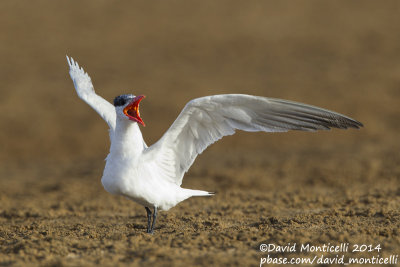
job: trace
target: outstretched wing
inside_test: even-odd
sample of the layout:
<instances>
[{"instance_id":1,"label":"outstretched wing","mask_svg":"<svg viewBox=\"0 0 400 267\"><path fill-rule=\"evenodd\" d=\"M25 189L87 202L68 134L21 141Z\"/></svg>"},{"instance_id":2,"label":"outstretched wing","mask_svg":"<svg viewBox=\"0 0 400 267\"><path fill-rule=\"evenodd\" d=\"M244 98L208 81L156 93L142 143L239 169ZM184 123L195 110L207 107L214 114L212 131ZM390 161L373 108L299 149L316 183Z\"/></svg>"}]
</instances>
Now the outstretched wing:
<instances>
[{"instance_id":1,"label":"outstretched wing","mask_svg":"<svg viewBox=\"0 0 400 267\"><path fill-rule=\"evenodd\" d=\"M87 73L85 73L82 67L79 67L78 63L71 59L67 55L68 66L69 64L70 69L69 73L74 84L78 96L88 104L106 121L112 131L115 129L116 119L116 115L114 106L110 103L95 93L93 85L91 79Z\"/></svg>"},{"instance_id":2,"label":"outstretched wing","mask_svg":"<svg viewBox=\"0 0 400 267\"><path fill-rule=\"evenodd\" d=\"M338 128L342 129L363 127L360 122L340 114L331 111L308 105L284 100L246 95L231 94L227 95L216 95L199 98L189 101L176 120L162 138L145 152L144 156L151 161L153 166L169 180L181 185L183 176L192 164L198 154L202 153L208 146L225 136L234 134L236 129L251 132L263 131L268 132L285 132L289 130L301 130L306 131L327 130L331 128Z\"/></svg>"}]
</instances>

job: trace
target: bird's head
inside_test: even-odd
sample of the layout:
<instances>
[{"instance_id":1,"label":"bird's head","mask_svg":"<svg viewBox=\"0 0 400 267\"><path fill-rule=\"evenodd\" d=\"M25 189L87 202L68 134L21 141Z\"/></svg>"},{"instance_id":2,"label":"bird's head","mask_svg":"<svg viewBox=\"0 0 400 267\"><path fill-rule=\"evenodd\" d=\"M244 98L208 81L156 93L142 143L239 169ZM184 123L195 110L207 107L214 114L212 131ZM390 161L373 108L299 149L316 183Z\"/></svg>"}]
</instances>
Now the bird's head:
<instances>
[{"instance_id":1,"label":"bird's head","mask_svg":"<svg viewBox=\"0 0 400 267\"><path fill-rule=\"evenodd\" d=\"M140 101L146 96L141 95L137 96L130 94L125 94L123 95L117 96L114 100L114 105L116 109L117 116L121 118L129 119L130 120L141 124L144 126L146 125L140 117L139 106Z\"/></svg>"}]
</instances>

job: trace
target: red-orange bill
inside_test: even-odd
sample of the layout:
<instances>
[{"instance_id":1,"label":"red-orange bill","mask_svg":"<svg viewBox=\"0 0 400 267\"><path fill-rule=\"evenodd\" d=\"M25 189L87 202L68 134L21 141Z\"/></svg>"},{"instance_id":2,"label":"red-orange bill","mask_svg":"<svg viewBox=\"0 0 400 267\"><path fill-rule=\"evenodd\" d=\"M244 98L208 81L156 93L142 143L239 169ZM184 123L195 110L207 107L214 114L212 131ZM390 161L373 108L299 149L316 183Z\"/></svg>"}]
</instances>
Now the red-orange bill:
<instances>
[{"instance_id":1,"label":"red-orange bill","mask_svg":"<svg viewBox=\"0 0 400 267\"><path fill-rule=\"evenodd\" d=\"M145 126L145 124L141 118L140 119L139 104L143 98L145 98L144 94L139 96L136 96L129 105L125 107L123 111L125 115L129 118L129 120L135 121Z\"/></svg>"}]
</instances>

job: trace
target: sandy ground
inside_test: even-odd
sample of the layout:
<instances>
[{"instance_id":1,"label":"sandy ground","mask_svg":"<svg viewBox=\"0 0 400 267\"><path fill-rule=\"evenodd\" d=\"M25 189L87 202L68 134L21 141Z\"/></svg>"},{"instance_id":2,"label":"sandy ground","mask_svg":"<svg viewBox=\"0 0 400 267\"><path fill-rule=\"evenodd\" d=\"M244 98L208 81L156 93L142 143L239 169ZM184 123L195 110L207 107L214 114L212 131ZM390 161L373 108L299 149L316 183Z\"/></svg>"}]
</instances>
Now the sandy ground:
<instances>
[{"instance_id":1,"label":"sandy ground","mask_svg":"<svg viewBox=\"0 0 400 267\"><path fill-rule=\"evenodd\" d=\"M162 1L154 3L119 1L6 1L0 1L0 164L0 266L203 266L258 266L263 257L346 257L389 257L400 253L400 163L398 134L400 104L400 4L396 1L273 1L200 1ZM288 99L325 107L353 117L365 124L364 129L313 133L293 132L283 134L241 133L225 138L200 155L184 179L183 187L218 192L214 197L189 199L168 212L160 213L155 235L145 234L146 217L144 208L121 197L109 195L101 186L100 179L109 146L106 124L75 93L67 72L65 54L75 57L90 74L98 93L109 100L122 93L146 94L147 98L142 102L141 113L146 125L142 132L148 144L154 143L171 124L187 101L198 96L225 93L243 93ZM349 243L348 253L299 252L300 244L337 245ZM296 245L296 252L260 252L259 246L263 244ZM354 245L371 245L373 251L353 252Z\"/></svg>"}]
</instances>

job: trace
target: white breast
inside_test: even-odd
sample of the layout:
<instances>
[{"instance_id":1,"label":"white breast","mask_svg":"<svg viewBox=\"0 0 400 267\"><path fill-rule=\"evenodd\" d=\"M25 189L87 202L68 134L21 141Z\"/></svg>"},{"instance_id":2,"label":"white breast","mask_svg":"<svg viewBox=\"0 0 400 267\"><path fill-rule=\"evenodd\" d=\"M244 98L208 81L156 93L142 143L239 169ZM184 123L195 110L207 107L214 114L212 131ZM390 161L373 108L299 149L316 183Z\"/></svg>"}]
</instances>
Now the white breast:
<instances>
[{"instance_id":1,"label":"white breast","mask_svg":"<svg viewBox=\"0 0 400 267\"><path fill-rule=\"evenodd\" d=\"M176 204L190 196L184 189L162 177L162 174L155 172L151 164L141 163L135 164L128 160L120 158L120 154L114 155L110 153L108 156L102 179L102 184L106 191L112 194L121 195L126 197L144 206L151 207L156 206L162 210L167 210L176 205Z\"/></svg>"}]
</instances>

